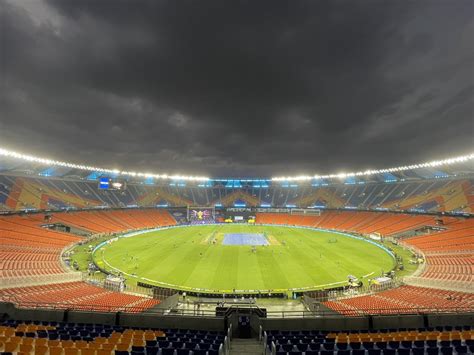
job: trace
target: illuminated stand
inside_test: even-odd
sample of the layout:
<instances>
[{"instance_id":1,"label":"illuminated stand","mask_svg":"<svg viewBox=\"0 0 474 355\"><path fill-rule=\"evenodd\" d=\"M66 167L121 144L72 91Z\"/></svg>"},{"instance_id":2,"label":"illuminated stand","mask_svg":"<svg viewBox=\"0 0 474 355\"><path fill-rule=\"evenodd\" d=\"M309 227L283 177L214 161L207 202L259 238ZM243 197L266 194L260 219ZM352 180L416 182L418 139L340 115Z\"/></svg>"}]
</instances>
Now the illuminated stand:
<instances>
[{"instance_id":1,"label":"illuminated stand","mask_svg":"<svg viewBox=\"0 0 474 355\"><path fill-rule=\"evenodd\" d=\"M198 224L215 223L215 207L188 206L187 207L187 221L192 224Z\"/></svg>"}]
</instances>

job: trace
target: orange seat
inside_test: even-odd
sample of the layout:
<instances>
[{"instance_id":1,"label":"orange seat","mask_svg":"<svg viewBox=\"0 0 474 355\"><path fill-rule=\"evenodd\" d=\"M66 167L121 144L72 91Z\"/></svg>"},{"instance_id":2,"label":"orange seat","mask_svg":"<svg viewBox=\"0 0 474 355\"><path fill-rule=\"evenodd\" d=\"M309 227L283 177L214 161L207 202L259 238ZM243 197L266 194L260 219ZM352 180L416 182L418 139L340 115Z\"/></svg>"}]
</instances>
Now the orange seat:
<instances>
[{"instance_id":1,"label":"orange seat","mask_svg":"<svg viewBox=\"0 0 474 355\"><path fill-rule=\"evenodd\" d=\"M116 346L116 350L119 351L128 351L130 347L129 343L118 343Z\"/></svg>"},{"instance_id":2,"label":"orange seat","mask_svg":"<svg viewBox=\"0 0 474 355\"><path fill-rule=\"evenodd\" d=\"M34 338L26 337L28 338L23 338L22 340L22 344L29 345L33 344L34 340Z\"/></svg>"},{"instance_id":3,"label":"orange seat","mask_svg":"<svg viewBox=\"0 0 474 355\"><path fill-rule=\"evenodd\" d=\"M75 346L74 341L70 340L63 340L62 342L61 340L60 346L63 348L71 348Z\"/></svg>"},{"instance_id":4,"label":"orange seat","mask_svg":"<svg viewBox=\"0 0 474 355\"><path fill-rule=\"evenodd\" d=\"M49 355L62 355L63 351L64 350L60 347L50 347L49 350Z\"/></svg>"},{"instance_id":5,"label":"orange seat","mask_svg":"<svg viewBox=\"0 0 474 355\"><path fill-rule=\"evenodd\" d=\"M47 342L47 346L50 348L55 347L59 347L60 345L60 341L58 340L48 340Z\"/></svg>"},{"instance_id":6,"label":"orange seat","mask_svg":"<svg viewBox=\"0 0 474 355\"><path fill-rule=\"evenodd\" d=\"M46 346L47 344L48 339L44 338L36 338L34 341L35 347L40 346Z\"/></svg>"},{"instance_id":7,"label":"orange seat","mask_svg":"<svg viewBox=\"0 0 474 355\"><path fill-rule=\"evenodd\" d=\"M4 352L16 352L19 347L19 343L15 342L6 342L4 348Z\"/></svg>"},{"instance_id":8,"label":"orange seat","mask_svg":"<svg viewBox=\"0 0 474 355\"><path fill-rule=\"evenodd\" d=\"M33 346L30 344L21 344L20 347L20 352L30 353L33 349Z\"/></svg>"},{"instance_id":9,"label":"orange seat","mask_svg":"<svg viewBox=\"0 0 474 355\"><path fill-rule=\"evenodd\" d=\"M64 349L65 355L77 355L79 353L79 349L71 347L69 347Z\"/></svg>"},{"instance_id":10,"label":"orange seat","mask_svg":"<svg viewBox=\"0 0 474 355\"><path fill-rule=\"evenodd\" d=\"M35 355L43 355L47 353L48 351L48 347L44 345L35 345L34 350Z\"/></svg>"},{"instance_id":11,"label":"orange seat","mask_svg":"<svg viewBox=\"0 0 474 355\"><path fill-rule=\"evenodd\" d=\"M111 351L115 349L115 344L109 343L105 343L101 345L101 349Z\"/></svg>"},{"instance_id":12,"label":"orange seat","mask_svg":"<svg viewBox=\"0 0 474 355\"><path fill-rule=\"evenodd\" d=\"M94 349L83 348L82 350L81 348L81 355L96 355L96 351L98 350Z\"/></svg>"}]
</instances>

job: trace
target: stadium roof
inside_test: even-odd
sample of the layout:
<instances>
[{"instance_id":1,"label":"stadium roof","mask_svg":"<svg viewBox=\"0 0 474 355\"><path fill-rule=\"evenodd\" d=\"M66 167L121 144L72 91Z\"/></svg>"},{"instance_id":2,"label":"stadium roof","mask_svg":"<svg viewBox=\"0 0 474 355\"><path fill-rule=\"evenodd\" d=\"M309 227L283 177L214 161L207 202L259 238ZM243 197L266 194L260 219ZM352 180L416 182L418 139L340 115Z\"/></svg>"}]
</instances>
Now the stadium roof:
<instances>
[{"instance_id":1,"label":"stadium roof","mask_svg":"<svg viewBox=\"0 0 474 355\"><path fill-rule=\"evenodd\" d=\"M408 165L354 172L342 172L323 175L316 174L312 175L296 176L273 177L243 178L249 181L264 179L279 182L306 181L330 179L343 179L376 175L384 175L386 180L392 176L396 179L393 174L398 173L402 173L414 170L433 169L432 177L446 177L451 174L437 171L438 168L447 167L460 164L464 165L467 163L472 167L471 163L474 159L474 153L471 154ZM203 176L194 176L174 174L145 172L141 172L113 169L69 162L55 160L17 152L0 148L0 156L6 159L36 164L49 167L61 167L85 172L94 173L98 176L108 175L116 177L120 176L128 178L136 178L166 180L189 181L204 182L202 181L216 180L209 177ZM4 163L4 168L0 167L0 170L9 170ZM418 175L424 177L422 173Z\"/></svg>"}]
</instances>

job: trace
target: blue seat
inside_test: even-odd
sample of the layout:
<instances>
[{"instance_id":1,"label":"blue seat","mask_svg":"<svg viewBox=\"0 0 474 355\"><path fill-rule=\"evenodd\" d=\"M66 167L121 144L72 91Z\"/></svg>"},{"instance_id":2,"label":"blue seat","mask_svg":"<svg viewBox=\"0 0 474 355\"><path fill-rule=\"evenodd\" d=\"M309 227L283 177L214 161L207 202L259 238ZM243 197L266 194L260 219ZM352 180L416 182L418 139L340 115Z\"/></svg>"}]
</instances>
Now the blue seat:
<instances>
[{"instance_id":1,"label":"blue seat","mask_svg":"<svg viewBox=\"0 0 474 355\"><path fill-rule=\"evenodd\" d=\"M293 345L291 344L284 344L280 345L280 350L282 350L286 352L288 352L292 350L293 349Z\"/></svg>"},{"instance_id":2,"label":"blue seat","mask_svg":"<svg viewBox=\"0 0 474 355\"><path fill-rule=\"evenodd\" d=\"M170 342L168 341L158 341L158 346L161 348L168 348L170 344Z\"/></svg>"},{"instance_id":3,"label":"blue seat","mask_svg":"<svg viewBox=\"0 0 474 355\"><path fill-rule=\"evenodd\" d=\"M368 355L379 355L381 354L381 350L379 349L368 349Z\"/></svg>"},{"instance_id":4,"label":"blue seat","mask_svg":"<svg viewBox=\"0 0 474 355\"><path fill-rule=\"evenodd\" d=\"M468 352L468 347L465 345L458 345L460 346L456 346L455 349L458 354L467 354Z\"/></svg>"},{"instance_id":5,"label":"blue seat","mask_svg":"<svg viewBox=\"0 0 474 355\"><path fill-rule=\"evenodd\" d=\"M157 355L159 350L159 348L157 347L148 347L148 345L145 349L145 353L148 355Z\"/></svg>"},{"instance_id":6,"label":"blue seat","mask_svg":"<svg viewBox=\"0 0 474 355\"><path fill-rule=\"evenodd\" d=\"M433 348L437 347L437 340L426 340L426 344L429 349L430 347Z\"/></svg>"},{"instance_id":7,"label":"blue seat","mask_svg":"<svg viewBox=\"0 0 474 355\"><path fill-rule=\"evenodd\" d=\"M398 349L400 346L400 342L398 341L389 341L389 343L388 344L391 349Z\"/></svg>"},{"instance_id":8,"label":"blue seat","mask_svg":"<svg viewBox=\"0 0 474 355\"><path fill-rule=\"evenodd\" d=\"M329 350L333 351L335 347L335 343L324 343L323 346L324 350Z\"/></svg>"},{"instance_id":9,"label":"blue seat","mask_svg":"<svg viewBox=\"0 0 474 355\"><path fill-rule=\"evenodd\" d=\"M400 355L410 355L411 351L411 349L404 348L400 348L397 350L397 354Z\"/></svg>"},{"instance_id":10,"label":"blue seat","mask_svg":"<svg viewBox=\"0 0 474 355\"><path fill-rule=\"evenodd\" d=\"M403 341L401 341L401 347L405 348L406 349L411 349L413 346L413 341L409 341L405 340Z\"/></svg>"},{"instance_id":11,"label":"blue seat","mask_svg":"<svg viewBox=\"0 0 474 355\"><path fill-rule=\"evenodd\" d=\"M309 349L312 351L319 351L321 347L321 344L319 343L310 343L309 345Z\"/></svg>"},{"instance_id":12,"label":"blue seat","mask_svg":"<svg viewBox=\"0 0 474 355\"><path fill-rule=\"evenodd\" d=\"M353 350L352 351L352 355L365 355L365 349L355 349Z\"/></svg>"},{"instance_id":13,"label":"blue seat","mask_svg":"<svg viewBox=\"0 0 474 355\"><path fill-rule=\"evenodd\" d=\"M364 342L362 343L364 348L364 349L369 350L369 349L373 349L374 347L374 343L372 342Z\"/></svg>"},{"instance_id":14,"label":"blue seat","mask_svg":"<svg viewBox=\"0 0 474 355\"><path fill-rule=\"evenodd\" d=\"M396 349L393 349L388 348L381 350L383 351L383 355L395 355L396 353Z\"/></svg>"},{"instance_id":15,"label":"blue seat","mask_svg":"<svg viewBox=\"0 0 474 355\"><path fill-rule=\"evenodd\" d=\"M306 343L299 343L301 344L296 344L297 349L302 352L305 352L308 348L308 344Z\"/></svg>"},{"instance_id":16,"label":"blue seat","mask_svg":"<svg viewBox=\"0 0 474 355\"><path fill-rule=\"evenodd\" d=\"M460 339L455 339L451 340L451 345L455 347L461 345L461 343L462 343Z\"/></svg>"},{"instance_id":17,"label":"blue seat","mask_svg":"<svg viewBox=\"0 0 474 355\"><path fill-rule=\"evenodd\" d=\"M453 347L449 346L450 347L442 347L440 348L441 354L446 355L452 355L453 353Z\"/></svg>"},{"instance_id":18,"label":"blue seat","mask_svg":"<svg viewBox=\"0 0 474 355\"><path fill-rule=\"evenodd\" d=\"M359 342L350 342L349 345L352 350L361 349L361 343Z\"/></svg>"},{"instance_id":19,"label":"blue seat","mask_svg":"<svg viewBox=\"0 0 474 355\"><path fill-rule=\"evenodd\" d=\"M430 347L426 348L426 351L428 355L438 355L439 353L439 348L437 347Z\"/></svg>"},{"instance_id":20,"label":"blue seat","mask_svg":"<svg viewBox=\"0 0 474 355\"><path fill-rule=\"evenodd\" d=\"M425 353L425 351L424 347L416 347L412 348L412 354L415 355L424 355Z\"/></svg>"}]
</instances>

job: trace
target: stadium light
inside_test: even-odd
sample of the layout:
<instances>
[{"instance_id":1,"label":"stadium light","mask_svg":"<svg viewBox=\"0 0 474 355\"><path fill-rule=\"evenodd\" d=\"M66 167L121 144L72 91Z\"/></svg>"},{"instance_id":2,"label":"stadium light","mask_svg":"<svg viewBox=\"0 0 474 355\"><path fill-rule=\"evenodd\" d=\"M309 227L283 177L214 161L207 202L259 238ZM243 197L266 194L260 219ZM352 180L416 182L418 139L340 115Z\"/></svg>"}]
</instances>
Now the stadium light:
<instances>
[{"instance_id":1,"label":"stadium light","mask_svg":"<svg viewBox=\"0 0 474 355\"><path fill-rule=\"evenodd\" d=\"M104 173L123 175L135 177L142 177L160 179L176 179L190 181L206 181L211 180L207 177L199 176L171 175L163 174L143 173L128 171L121 171L117 169L111 169L77 164L38 157L9 150L0 148L0 156L2 156L47 165L59 166L88 171L96 171Z\"/></svg>"},{"instance_id":2,"label":"stadium light","mask_svg":"<svg viewBox=\"0 0 474 355\"><path fill-rule=\"evenodd\" d=\"M342 179L347 177L360 176L365 176L384 173L398 172L415 169L435 167L465 162L474 159L474 152L472 154L428 162L404 166L388 168L376 170L368 170L364 171L347 173L343 173L324 175L317 175L311 176L307 175L303 176L292 176L274 177L270 180L275 181L306 181L314 179L325 179L338 178Z\"/></svg>"}]
</instances>

